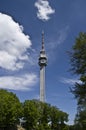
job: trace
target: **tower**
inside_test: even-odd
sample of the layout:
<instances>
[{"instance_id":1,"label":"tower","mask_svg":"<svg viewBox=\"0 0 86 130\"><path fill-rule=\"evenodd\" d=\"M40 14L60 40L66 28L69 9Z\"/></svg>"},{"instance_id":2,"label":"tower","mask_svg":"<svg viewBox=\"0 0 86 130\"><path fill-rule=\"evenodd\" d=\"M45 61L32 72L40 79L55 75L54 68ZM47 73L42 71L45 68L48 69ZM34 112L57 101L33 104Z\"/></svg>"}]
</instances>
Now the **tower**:
<instances>
[{"instance_id":1,"label":"tower","mask_svg":"<svg viewBox=\"0 0 86 130\"><path fill-rule=\"evenodd\" d=\"M44 42L44 32L42 32L42 48L40 52L39 59L40 73L40 101L44 102L45 100L45 68L47 64L47 59L45 51Z\"/></svg>"}]
</instances>

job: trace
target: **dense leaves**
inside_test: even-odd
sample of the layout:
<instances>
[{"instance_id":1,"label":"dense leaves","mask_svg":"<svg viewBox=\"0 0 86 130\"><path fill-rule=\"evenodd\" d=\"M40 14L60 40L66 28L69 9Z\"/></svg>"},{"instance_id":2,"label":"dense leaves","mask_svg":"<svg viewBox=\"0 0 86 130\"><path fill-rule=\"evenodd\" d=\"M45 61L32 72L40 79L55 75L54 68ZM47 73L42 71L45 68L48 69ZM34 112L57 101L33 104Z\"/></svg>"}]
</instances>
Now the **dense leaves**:
<instances>
[{"instance_id":1,"label":"dense leaves","mask_svg":"<svg viewBox=\"0 0 86 130\"><path fill-rule=\"evenodd\" d=\"M37 100L29 100L23 101L25 102L21 104L19 100L15 94L11 92L9 92L5 90L0 90L0 130L15 130L15 125L16 127L18 123L19 124L23 125L23 128L24 126L26 130L50 130L61 129L65 128L66 130L66 126L65 122L69 121L68 120L68 114L59 110L58 108L50 105L51 104L41 102ZM22 122L19 122L20 121Z\"/></svg>"},{"instance_id":2,"label":"dense leaves","mask_svg":"<svg viewBox=\"0 0 86 130\"><path fill-rule=\"evenodd\" d=\"M26 101L25 101L23 105L24 109L24 119L26 122L25 123L25 127L28 129L36 129L37 125L37 122L39 118L39 114L38 110L39 104L37 101L37 105L35 101L32 101L28 100Z\"/></svg>"},{"instance_id":3,"label":"dense leaves","mask_svg":"<svg viewBox=\"0 0 86 130\"><path fill-rule=\"evenodd\" d=\"M79 37L77 37L74 45L72 49L72 52L70 54L71 58L69 59L71 59L71 63L72 69L71 69L74 73L79 74L86 74L86 33L81 33L80 32Z\"/></svg>"},{"instance_id":4,"label":"dense leaves","mask_svg":"<svg viewBox=\"0 0 86 130\"><path fill-rule=\"evenodd\" d=\"M80 109L80 106L82 110L83 109L85 108L86 110L86 84L82 82L82 84L76 83L74 88L72 89L73 95L74 93L76 100L77 98L77 104L79 107Z\"/></svg>"},{"instance_id":5,"label":"dense leaves","mask_svg":"<svg viewBox=\"0 0 86 130\"><path fill-rule=\"evenodd\" d=\"M22 111L21 106L19 99L16 97L16 95L11 92L9 92L5 90L0 90L0 127L3 127L14 126L18 123L20 115L21 115L21 109Z\"/></svg>"},{"instance_id":6,"label":"dense leaves","mask_svg":"<svg viewBox=\"0 0 86 130\"><path fill-rule=\"evenodd\" d=\"M26 100L23 105L24 111L24 118L26 121L25 125L26 129L35 130L44 130L44 129L48 130L52 130L57 129L62 127L63 129L65 126L65 122L69 121L68 120L68 114L61 111L57 108L52 106L49 104L37 101L38 100Z\"/></svg>"},{"instance_id":7,"label":"dense leaves","mask_svg":"<svg viewBox=\"0 0 86 130\"><path fill-rule=\"evenodd\" d=\"M74 87L72 88L72 92L75 96L75 97L77 100L77 113L75 121L76 125L76 129L82 129L82 130L86 129L86 33L80 33L78 37L78 39L77 37L74 45L72 49L72 52L70 53L71 55L70 54L71 58L70 56L71 65L72 69L71 70L75 73L73 74L77 74L79 76L80 82L81 83L76 83Z\"/></svg>"}]
</instances>

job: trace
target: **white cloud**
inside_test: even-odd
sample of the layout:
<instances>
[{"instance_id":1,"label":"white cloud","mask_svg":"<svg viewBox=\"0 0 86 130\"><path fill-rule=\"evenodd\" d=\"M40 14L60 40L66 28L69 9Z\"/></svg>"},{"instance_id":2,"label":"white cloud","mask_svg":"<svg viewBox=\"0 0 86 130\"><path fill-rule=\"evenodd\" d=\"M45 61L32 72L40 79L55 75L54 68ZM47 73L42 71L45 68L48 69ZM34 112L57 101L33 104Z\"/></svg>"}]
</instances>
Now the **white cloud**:
<instances>
[{"instance_id":1,"label":"white cloud","mask_svg":"<svg viewBox=\"0 0 86 130\"><path fill-rule=\"evenodd\" d=\"M35 4L35 8L36 6L38 10L37 15L38 18L44 21L46 21L50 19L50 16L48 15L55 13L55 10L51 8L51 6L49 4L48 0L38 0Z\"/></svg>"},{"instance_id":2,"label":"white cloud","mask_svg":"<svg viewBox=\"0 0 86 130\"><path fill-rule=\"evenodd\" d=\"M6 76L0 77L0 88L4 89L17 90L23 91L27 90L31 90L32 89L32 85L33 86L38 82L38 78L37 75L33 74L24 74L26 75L16 76Z\"/></svg>"},{"instance_id":3,"label":"white cloud","mask_svg":"<svg viewBox=\"0 0 86 130\"><path fill-rule=\"evenodd\" d=\"M60 81L61 82L66 84L73 85L76 83L80 83L81 85L82 82L80 80L76 79L65 78L61 78Z\"/></svg>"},{"instance_id":4,"label":"white cloud","mask_svg":"<svg viewBox=\"0 0 86 130\"><path fill-rule=\"evenodd\" d=\"M24 61L27 60L28 60L28 57L26 53L25 55L26 50L31 47L31 43L30 38L29 36L24 34L23 31L23 27L21 26L12 19L13 18L5 14L0 13L0 67L4 68L5 69L12 70L16 70L22 68L23 68L24 64Z\"/></svg>"},{"instance_id":5,"label":"white cloud","mask_svg":"<svg viewBox=\"0 0 86 130\"><path fill-rule=\"evenodd\" d=\"M57 44L62 44L66 39L68 35L69 30L69 26L68 25L66 26L60 30L59 31L57 35Z\"/></svg>"},{"instance_id":6,"label":"white cloud","mask_svg":"<svg viewBox=\"0 0 86 130\"><path fill-rule=\"evenodd\" d=\"M59 45L64 43L68 36L70 27L68 25L66 26L65 27L60 29L60 31L59 29L56 35L55 33L55 37L49 41L48 42L47 47L49 52L56 49L58 46Z\"/></svg>"},{"instance_id":7,"label":"white cloud","mask_svg":"<svg viewBox=\"0 0 86 130\"><path fill-rule=\"evenodd\" d=\"M69 31L70 29L69 25L67 25L62 28L59 28L61 29L56 32L58 33L55 33L54 38L49 40L47 43L49 44L46 44L47 49L48 59L50 59L49 62L52 63L55 61L58 56L58 54L56 58L55 53L60 52L58 51L57 50L59 45L64 44L66 44L65 40L68 38ZM52 59L50 58L53 57ZM51 36L50 37L51 39Z\"/></svg>"}]
</instances>

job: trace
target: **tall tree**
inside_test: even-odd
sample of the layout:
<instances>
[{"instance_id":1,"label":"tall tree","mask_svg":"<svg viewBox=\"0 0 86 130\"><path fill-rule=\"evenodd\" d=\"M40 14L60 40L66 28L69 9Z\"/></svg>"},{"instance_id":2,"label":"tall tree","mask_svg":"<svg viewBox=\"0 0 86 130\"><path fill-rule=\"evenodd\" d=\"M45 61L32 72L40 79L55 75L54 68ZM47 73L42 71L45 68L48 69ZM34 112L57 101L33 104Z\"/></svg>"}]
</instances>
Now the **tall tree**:
<instances>
[{"instance_id":1,"label":"tall tree","mask_svg":"<svg viewBox=\"0 0 86 130\"><path fill-rule=\"evenodd\" d=\"M1 88L0 93L0 127L7 127L14 126L18 123L20 115L21 115L22 107L21 109L21 104L19 100L16 95L11 92L9 92L5 90L2 90Z\"/></svg>"},{"instance_id":2,"label":"tall tree","mask_svg":"<svg viewBox=\"0 0 86 130\"><path fill-rule=\"evenodd\" d=\"M52 130L56 129L63 128L65 127L65 123L63 123L68 121L68 114L61 111L57 108L52 106L49 104L37 101L38 100L26 100L23 105L24 111L24 118L26 121L25 125L26 129L35 130Z\"/></svg>"},{"instance_id":3,"label":"tall tree","mask_svg":"<svg viewBox=\"0 0 86 130\"><path fill-rule=\"evenodd\" d=\"M71 55L70 54L71 68L72 66L71 70L80 77L81 82L80 83L76 83L74 89L73 87L73 91L72 91L77 99L78 101L78 105L82 105L83 103L83 106L86 101L86 33L80 33L78 37L77 37L74 45L72 49L72 52L70 53Z\"/></svg>"},{"instance_id":4,"label":"tall tree","mask_svg":"<svg viewBox=\"0 0 86 130\"><path fill-rule=\"evenodd\" d=\"M80 33L78 37L77 37L74 45L72 49L72 52L70 53L71 55L70 56L72 57L70 57L72 69L71 69L74 73L82 75L85 74L86 76L86 33Z\"/></svg>"},{"instance_id":5,"label":"tall tree","mask_svg":"<svg viewBox=\"0 0 86 130\"><path fill-rule=\"evenodd\" d=\"M39 102L38 102L34 100L30 101L32 100L27 100L23 103L24 113L24 120L26 120L25 124L25 128L28 129L33 130L37 129L38 119L39 121L40 114L38 110L39 110Z\"/></svg>"},{"instance_id":6,"label":"tall tree","mask_svg":"<svg viewBox=\"0 0 86 130\"><path fill-rule=\"evenodd\" d=\"M52 130L57 129L61 129L65 127L65 122L69 121L68 120L68 114L59 110L57 107L53 106L51 108L50 118L51 116L51 128Z\"/></svg>"},{"instance_id":7,"label":"tall tree","mask_svg":"<svg viewBox=\"0 0 86 130\"><path fill-rule=\"evenodd\" d=\"M85 116L84 116L86 113L86 33L80 33L78 37L77 37L74 45L72 49L72 52L70 53L71 69L73 73L78 75L81 82L79 83L75 83L75 87L72 88L72 92L75 96L76 100L77 98L77 103L78 107L76 108L78 108L76 119L75 119L77 123L79 122L83 128L83 130L84 130L85 127L86 129L86 121L85 121L84 121ZM82 123L83 121L85 122L83 123Z\"/></svg>"}]
</instances>

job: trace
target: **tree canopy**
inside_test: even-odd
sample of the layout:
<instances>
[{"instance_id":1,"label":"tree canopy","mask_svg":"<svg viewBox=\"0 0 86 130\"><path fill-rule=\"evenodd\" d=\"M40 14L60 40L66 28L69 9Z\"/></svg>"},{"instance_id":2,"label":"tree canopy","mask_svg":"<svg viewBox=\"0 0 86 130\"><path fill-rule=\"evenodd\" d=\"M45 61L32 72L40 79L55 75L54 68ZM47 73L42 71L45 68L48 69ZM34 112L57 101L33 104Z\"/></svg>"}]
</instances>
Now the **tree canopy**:
<instances>
[{"instance_id":1,"label":"tree canopy","mask_svg":"<svg viewBox=\"0 0 86 130\"><path fill-rule=\"evenodd\" d=\"M72 93L74 94L76 99L77 99L77 112L75 120L76 123L80 125L79 128L81 127L82 130L84 130L86 127L86 115L85 117L86 113L86 33L80 33L78 37L76 38L75 43L72 49L72 52L70 53L71 69L71 70L73 73L78 75L80 82L81 83L75 83L75 85L72 89Z\"/></svg>"},{"instance_id":2,"label":"tree canopy","mask_svg":"<svg viewBox=\"0 0 86 130\"><path fill-rule=\"evenodd\" d=\"M3 130L1 129L11 130L12 127L12 130L15 130L15 126L17 126L17 124L21 123L26 130L53 130L61 128L66 128L66 126L65 122L69 121L68 120L68 114L64 112L59 110L57 107L53 106L49 105L51 104L41 102L37 100L26 100L22 103L21 104L18 98L14 93L10 92L6 91L8 90L2 90L1 88L0 93L0 129ZM20 118L22 122L18 122L20 121Z\"/></svg>"},{"instance_id":3,"label":"tree canopy","mask_svg":"<svg viewBox=\"0 0 86 130\"><path fill-rule=\"evenodd\" d=\"M5 90L2 90L1 88L0 93L0 127L14 126L15 125L18 123L20 115L21 115L21 110L22 110L20 101L19 100L16 95L11 92L9 92Z\"/></svg>"},{"instance_id":4,"label":"tree canopy","mask_svg":"<svg viewBox=\"0 0 86 130\"><path fill-rule=\"evenodd\" d=\"M70 56L71 64L72 68L70 69L76 74L81 74L79 75L86 74L86 33L82 33L82 31L77 38L76 37L75 43L72 49L72 52L70 54L71 58Z\"/></svg>"},{"instance_id":5,"label":"tree canopy","mask_svg":"<svg viewBox=\"0 0 86 130\"><path fill-rule=\"evenodd\" d=\"M65 125L65 122L69 121L68 120L68 114L59 110L57 107L52 106L49 104L37 101L38 100L26 100L23 105L24 111L24 118L26 121L25 126L27 129L34 130L42 130L46 129L51 130L58 129L60 126L60 128L63 127L64 129Z\"/></svg>"}]
</instances>

